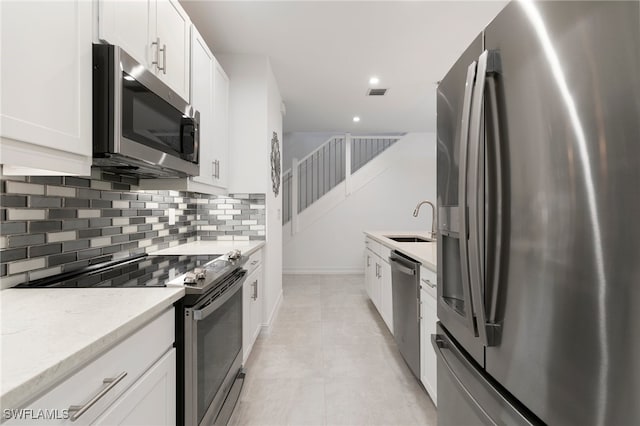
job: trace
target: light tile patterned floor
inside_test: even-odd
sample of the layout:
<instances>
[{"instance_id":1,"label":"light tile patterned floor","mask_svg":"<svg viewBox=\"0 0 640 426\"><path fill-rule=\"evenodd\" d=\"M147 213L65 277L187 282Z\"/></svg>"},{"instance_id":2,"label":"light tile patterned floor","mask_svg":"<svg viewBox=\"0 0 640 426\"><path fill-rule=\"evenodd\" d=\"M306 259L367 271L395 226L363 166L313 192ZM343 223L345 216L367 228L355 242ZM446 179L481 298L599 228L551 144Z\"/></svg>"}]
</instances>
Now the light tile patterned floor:
<instances>
[{"instance_id":1,"label":"light tile patterned floor","mask_svg":"<svg viewBox=\"0 0 640 426\"><path fill-rule=\"evenodd\" d=\"M397 349L392 336L366 294L363 275L330 276L326 275L285 275L283 279L284 299L278 316L270 333L259 337L247 363L247 378L236 410L230 421L230 425L436 425L436 413L432 402L408 369Z\"/></svg>"}]
</instances>

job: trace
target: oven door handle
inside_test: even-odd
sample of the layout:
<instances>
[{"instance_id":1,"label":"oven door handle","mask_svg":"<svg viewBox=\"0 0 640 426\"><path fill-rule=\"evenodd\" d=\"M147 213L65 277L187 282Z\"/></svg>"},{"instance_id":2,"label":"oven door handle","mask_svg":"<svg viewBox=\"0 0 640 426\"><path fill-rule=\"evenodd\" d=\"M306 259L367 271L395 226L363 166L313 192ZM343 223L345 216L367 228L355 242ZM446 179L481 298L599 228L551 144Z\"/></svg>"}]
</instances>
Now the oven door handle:
<instances>
[{"instance_id":1,"label":"oven door handle","mask_svg":"<svg viewBox=\"0 0 640 426\"><path fill-rule=\"evenodd\" d=\"M241 272L234 276L235 280L234 284L217 299L216 299L201 309L193 310L193 320L198 321L203 320L211 314L218 308L231 298L237 291L241 289L246 277L247 270L242 270Z\"/></svg>"}]
</instances>

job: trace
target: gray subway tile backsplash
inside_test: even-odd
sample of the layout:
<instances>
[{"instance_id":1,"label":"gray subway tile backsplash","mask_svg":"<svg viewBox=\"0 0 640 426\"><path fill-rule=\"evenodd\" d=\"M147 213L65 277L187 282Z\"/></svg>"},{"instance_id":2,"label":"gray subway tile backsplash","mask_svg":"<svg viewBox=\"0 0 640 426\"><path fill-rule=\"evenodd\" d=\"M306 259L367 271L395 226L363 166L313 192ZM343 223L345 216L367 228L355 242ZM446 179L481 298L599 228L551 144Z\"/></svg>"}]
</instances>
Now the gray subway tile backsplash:
<instances>
[{"instance_id":1,"label":"gray subway tile backsplash","mask_svg":"<svg viewBox=\"0 0 640 426\"><path fill-rule=\"evenodd\" d=\"M3 214L0 232L3 242L0 252L0 284L3 289L20 283L97 263L131 256L197 240L265 240L265 194L239 194L224 196L214 196L189 192L167 191L139 191L136 178L111 174L93 169L91 179L71 177L10 177L0 180L0 206ZM176 209L176 224L169 225L168 208Z\"/></svg>"}]
</instances>

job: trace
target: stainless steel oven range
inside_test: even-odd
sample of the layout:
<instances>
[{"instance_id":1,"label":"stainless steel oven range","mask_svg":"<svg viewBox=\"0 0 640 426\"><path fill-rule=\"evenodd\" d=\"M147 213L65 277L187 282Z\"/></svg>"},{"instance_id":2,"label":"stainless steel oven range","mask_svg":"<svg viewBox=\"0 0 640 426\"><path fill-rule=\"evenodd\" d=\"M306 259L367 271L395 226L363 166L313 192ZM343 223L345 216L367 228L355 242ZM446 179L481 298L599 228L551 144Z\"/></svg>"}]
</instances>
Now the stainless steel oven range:
<instances>
[{"instance_id":1,"label":"stainless steel oven range","mask_svg":"<svg viewBox=\"0 0 640 426\"><path fill-rule=\"evenodd\" d=\"M187 294L178 305L176 311L177 318L178 374L178 423L187 426L225 425L229 420L239 396L245 375L242 365L242 288L247 272L243 267L247 257L232 259L224 256L187 274L184 283Z\"/></svg>"}]
</instances>

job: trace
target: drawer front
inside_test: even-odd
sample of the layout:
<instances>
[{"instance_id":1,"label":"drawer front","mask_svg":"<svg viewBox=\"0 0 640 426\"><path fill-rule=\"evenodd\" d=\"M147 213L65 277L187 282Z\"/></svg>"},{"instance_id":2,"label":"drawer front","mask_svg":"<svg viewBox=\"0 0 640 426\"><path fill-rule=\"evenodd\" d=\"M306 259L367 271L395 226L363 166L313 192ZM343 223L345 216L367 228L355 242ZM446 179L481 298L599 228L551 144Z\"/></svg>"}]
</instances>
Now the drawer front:
<instances>
[{"instance_id":1,"label":"drawer front","mask_svg":"<svg viewBox=\"0 0 640 426\"><path fill-rule=\"evenodd\" d=\"M92 422L115 401L118 397L149 369L156 361L170 349L175 339L175 317L174 308L170 308L120 343L84 367L25 408L32 409L34 413L47 410L54 411L55 418L47 418L47 425L87 425ZM68 410L70 406L88 407L92 401L96 401L80 415L76 412L69 412L67 416L63 410ZM20 425L33 424L34 418L19 420L15 419L8 421L7 425ZM78 416L75 421L65 417Z\"/></svg>"},{"instance_id":2,"label":"drawer front","mask_svg":"<svg viewBox=\"0 0 640 426\"><path fill-rule=\"evenodd\" d=\"M371 238L370 237L366 237L365 240L365 247L375 253L376 252L376 248L378 243Z\"/></svg>"},{"instance_id":3,"label":"drawer front","mask_svg":"<svg viewBox=\"0 0 640 426\"><path fill-rule=\"evenodd\" d=\"M259 249L250 256L245 266L248 272L248 274L250 274L260 266L262 262L263 253L263 249Z\"/></svg>"},{"instance_id":4,"label":"drawer front","mask_svg":"<svg viewBox=\"0 0 640 426\"><path fill-rule=\"evenodd\" d=\"M428 269L421 265L420 272L420 282L421 286L426 292L428 294L435 299L437 296L437 277L436 273Z\"/></svg>"},{"instance_id":5,"label":"drawer front","mask_svg":"<svg viewBox=\"0 0 640 426\"><path fill-rule=\"evenodd\" d=\"M378 243L377 251L376 252L384 261L388 263L389 259L392 249L382 244Z\"/></svg>"},{"instance_id":6,"label":"drawer front","mask_svg":"<svg viewBox=\"0 0 640 426\"><path fill-rule=\"evenodd\" d=\"M388 263L389 256L391 252L390 248L376 241L369 237L365 238L365 247L368 248L381 258L383 260Z\"/></svg>"}]
</instances>

